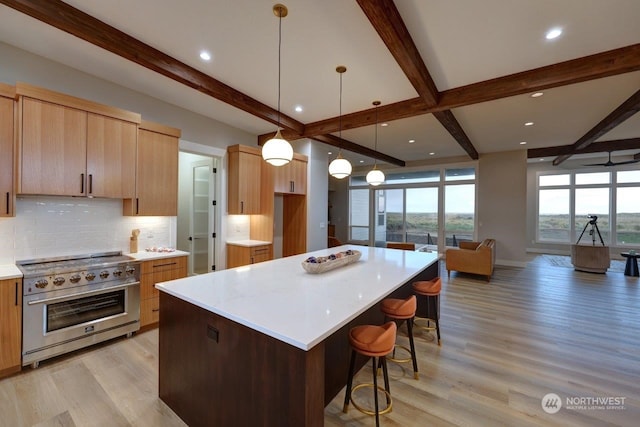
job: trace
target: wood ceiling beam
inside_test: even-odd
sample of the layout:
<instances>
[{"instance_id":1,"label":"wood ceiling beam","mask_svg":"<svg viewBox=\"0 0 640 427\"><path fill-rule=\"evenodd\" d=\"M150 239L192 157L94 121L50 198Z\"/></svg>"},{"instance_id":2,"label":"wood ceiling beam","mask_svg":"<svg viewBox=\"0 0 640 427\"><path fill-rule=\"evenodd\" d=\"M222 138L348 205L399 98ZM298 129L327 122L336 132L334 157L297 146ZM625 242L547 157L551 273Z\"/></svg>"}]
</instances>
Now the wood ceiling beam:
<instances>
[{"instance_id":1,"label":"wood ceiling beam","mask_svg":"<svg viewBox=\"0 0 640 427\"><path fill-rule=\"evenodd\" d=\"M385 44L396 61L427 106L432 107L438 104L439 93L427 68L400 14L392 0L357 0L357 2Z\"/></svg>"},{"instance_id":2,"label":"wood ceiling beam","mask_svg":"<svg viewBox=\"0 0 640 427\"><path fill-rule=\"evenodd\" d=\"M387 155L349 141L340 138L333 135L328 134L326 135L316 135L313 139L326 144L369 157L377 159L381 161L403 167L406 165L405 161Z\"/></svg>"},{"instance_id":3,"label":"wood ceiling beam","mask_svg":"<svg viewBox=\"0 0 640 427\"><path fill-rule=\"evenodd\" d=\"M640 138L629 138L631 139L611 140L612 141L595 142L587 146L583 149L577 152L574 151L571 144L559 146L531 149L527 149L527 159L538 158L551 157L569 154L581 154L630 150L640 149ZM640 158L638 154L633 159Z\"/></svg>"},{"instance_id":4,"label":"wood ceiling beam","mask_svg":"<svg viewBox=\"0 0 640 427\"><path fill-rule=\"evenodd\" d=\"M433 115L445 128L454 138L473 160L477 160L479 158L479 154L456 119L450 109L438 112L434 112Z\"/></svg>"},{"instance_id":5,"label":"wood ceiling beam","mask_svg":"<svg viewBox=\"0 0 640 427\"><path fill-rule=\"evenodd\" d=\"M640 160L640 153L638 153L634 155L633 158L635 160Z\"/></svg>"},{"instance_id":6,"label":"wood ceiling beam","mask_svg":"<svg viewBox=\"0 0 640 427\"><path fill-rule=\"evenodd\" d=\"M590 145L599 138L635 114L640 110L640 89L630 97L574 143L571 145L572 151L568 153L559 156L553 160L553 165L557 166L581 150Z\"/></svg>"},{"instance_id":7,"label":"wood ceiling beam","mask_svg":"<svg viewBox=\"0 0 640 427\"><path fill-rule=\"evenodd\" d=\"M77 37L133 62L251 114L274 124L278 125L278 111L243 93L195 69L101 21L59 0L40 1L36 0L0 0L0 3ZM304 132L304 124L288 116L280 113L280 126L300 133Z\"/></svg>"},{"instance_id":8,"label":"wood ceiling beam","mask_svg":"<svg viewBox=\"0 0 640 427\"><path fill-rule=\"evenodd\" d=\"M385 105L379 107L379 116L381 121L391 121L480 103L562 86L640 70L640 44L636 44L580 58L480 82L440 92L440 102L434 107L428 107L420 97ZM313 135L338 132L339 116L306 124L303 137L313 137ZM375 124L375 116L371 114L374 109L367 109L343 116L342 130Z\"/></svg>"}]
</instances>

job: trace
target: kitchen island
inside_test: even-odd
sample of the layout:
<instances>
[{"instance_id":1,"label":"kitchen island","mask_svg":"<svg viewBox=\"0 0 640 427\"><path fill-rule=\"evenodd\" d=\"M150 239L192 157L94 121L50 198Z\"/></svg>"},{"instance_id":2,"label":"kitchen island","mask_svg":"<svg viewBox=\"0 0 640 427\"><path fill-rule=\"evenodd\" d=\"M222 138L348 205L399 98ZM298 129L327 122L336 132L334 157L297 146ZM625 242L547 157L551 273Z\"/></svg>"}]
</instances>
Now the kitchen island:
<instances>
[{"instance_id":1,"label":"kitchen island","mask_svg":"<svg viewBox=\"0 0 640 427\"><path fill-rule=\"evenodd\" d=\"M412 281L434 278L438 273L438 254L346 245L248 266L181 279L156 285L160 291L159 396L190 426L206 425L225 426L252 425L275 426L323 426L324 408L346 384L349 354L348 332L351 327L361 324L380 324L384 320L377 304L387 296L402 297L410 295ZM321 256L348 250L361 250L362 256L358 262L321 274L308 274L300 264L310 256Z\"/></svg>"}]
</instances>

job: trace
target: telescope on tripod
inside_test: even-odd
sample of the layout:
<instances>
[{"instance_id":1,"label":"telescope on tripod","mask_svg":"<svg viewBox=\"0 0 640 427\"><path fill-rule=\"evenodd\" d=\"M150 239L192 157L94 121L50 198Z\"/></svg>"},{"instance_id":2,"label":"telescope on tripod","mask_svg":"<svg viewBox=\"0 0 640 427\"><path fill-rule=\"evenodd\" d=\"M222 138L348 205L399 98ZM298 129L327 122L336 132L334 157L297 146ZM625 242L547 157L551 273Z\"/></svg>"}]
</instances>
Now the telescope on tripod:
<instances>
[{"instance_id":1,"label":"telescope on tripod","mask_svg":"<svg viewBox=\"0 0 640 427\"><path fill-rule=\"evenodd\" d=\"M579 243L582 237L589 226L591 226L589 233L592 239L593 246L595 246L596 238L596 232L603 247L605 244L598 228L597 223L597 215L588 214L589 221L585 225L576 243L577 244Z\"/></svg>"}]
</instances>

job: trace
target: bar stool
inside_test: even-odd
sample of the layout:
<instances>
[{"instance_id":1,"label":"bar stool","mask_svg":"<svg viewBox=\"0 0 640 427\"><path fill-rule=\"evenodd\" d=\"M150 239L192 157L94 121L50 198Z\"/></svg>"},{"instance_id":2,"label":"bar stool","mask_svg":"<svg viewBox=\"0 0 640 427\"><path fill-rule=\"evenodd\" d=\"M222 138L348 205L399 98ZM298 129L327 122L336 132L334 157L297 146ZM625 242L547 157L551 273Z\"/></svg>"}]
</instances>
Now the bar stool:
<instances>
[{"instance_id":1,"label":"bar stool","mask_svg":"<svg viewBox=\"0 0 640 427\"><path fill-rule=\"evenodd\" d=\"M376 426L379 426L379 415L387 413L392 410L392 405L386 361L385 356L392 352L396 338L396 333L397 327L394 321L390 321L381 326L369 325L363 325L352 328L349 333L349 341L352 348L350 364L344 403L343 412L347 414L349 401L353 402L353 406L361 412L370 415L375 415L376 421ZM353 378L354 374L356 357L357 353L372 358L373 384L369 383L360 384L352 389ZM366 386L372 386L374 390L374 399L375 411L366 410L357 405L350 396L358 389ZM376 358L382 364L385 388L383 389L377 385L377 364ZM383 390L386 396L387 407L383 410L379 412L378 397L378 390Z\"/></svg>"},{"instance_id":2,"label":"bar stool","mask_svg":"<svg viewBox=\"0 0 640 427\"><path fill-rule=\"evenodd\" d=\"M441 279L437 277L431 280L414 282L412 286L415 293L418 295L426 297L427 304L426 315L427 323L432 320L435 324L435 328L437 335L437 339L438 345L441 345L441 341L439 325L439 298L441 290ZM434 328L426 328L431 330Z\"/></svg>"},{"instance_id":3,"label":"bar stool","mask_svg":"<svg viewBox=\"0 0 640 427\"><path fill-rule=\"evenodd\" d=\"M389 319L396 321L406 320L407 327L410 346L410 349L399 345L394 346L393 355L388 359L395 362L402 363L413 361L414 379L419 379L416 354L413 333L413 324L417 306L417 300L414 294L405 299L401 299L387 298L382 301L381 306L381 310L385 316L385 322ZM411 357L407 359L399 359L395 358L395 347L399 347L410 353Z\"/></svg>"}]
</instances>

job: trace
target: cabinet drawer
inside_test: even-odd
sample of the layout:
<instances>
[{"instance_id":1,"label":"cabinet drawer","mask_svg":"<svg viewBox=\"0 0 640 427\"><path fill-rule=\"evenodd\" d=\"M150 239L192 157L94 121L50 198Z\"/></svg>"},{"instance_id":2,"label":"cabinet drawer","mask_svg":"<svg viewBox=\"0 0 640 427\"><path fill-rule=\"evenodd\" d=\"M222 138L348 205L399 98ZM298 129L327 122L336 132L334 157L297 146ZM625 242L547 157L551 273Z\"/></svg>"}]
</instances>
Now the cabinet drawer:
<instances>
[{"instance_id":1,"label":"cabinet drawer","mask_svg":"<svg viewBox=\"0 0 640 427\"><path fill-rule=\"evenodd\" d=\"M262 246L252 247L250 251L250 253L252 257L268 255L270 254L270 248L272 248L268 245L266 246Z\"/></svg>"},{"instance_id":2,"label":"cabinet drawer","mask_svg":"<svg viewBox=\"0 0 640 427\"><path fill-rule=\"evenodd\" d=\"M142 263L141 274L146 274L166 271L171 270L178 270L183 271L186 276L187 260L187 256L180 256L178 257L173 257L158 259L150 261L146 261Z\"/></svg>"},{"instance_id":3,"label":"cabinet drawer","mask_svg":"<svg viewBox=\"0 0 640 427\"><path fill-rule=\"evenodd\" d=\"M159 297L155 297L142 300L140 308L140 325L141 327L153 324L158 323L159 319Z\"/></svg>"}]
</instances>

